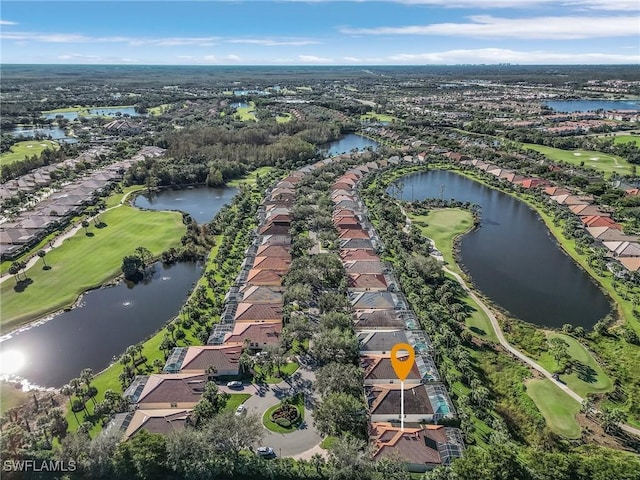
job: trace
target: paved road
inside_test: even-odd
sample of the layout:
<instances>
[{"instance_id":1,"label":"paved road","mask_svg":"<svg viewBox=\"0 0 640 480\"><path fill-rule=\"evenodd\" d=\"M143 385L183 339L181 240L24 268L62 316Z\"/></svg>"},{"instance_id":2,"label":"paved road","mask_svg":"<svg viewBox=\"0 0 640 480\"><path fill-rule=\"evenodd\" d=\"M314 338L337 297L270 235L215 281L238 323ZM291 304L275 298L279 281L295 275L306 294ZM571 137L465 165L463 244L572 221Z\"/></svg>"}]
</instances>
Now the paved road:
<instances>
[{"instance_id":1,"label":"paved road","mask_svg":"<svg viewBox=\"0 0 640 480\"><path fill-rule=\"evenodd\" d=\"M290 394L301 392L305 395L305 411L303 427L294 432L286 434L275 433L265 429L265 434L262 444L273 448L276 454L283 457L309 458L315 453L320 453L319 445L323 438L316 430L313 424L313 410L320 398L312 391L312 385L315 380L315 374L311 369L301 364L300 368L293 374L291 378L276 385L255 385L245 388L244 392L254 394L244 403L249 413L257 414L260 418L268 408L280 402L284 398Z\"/></svg>"},{"instance_id":2,"label":"paved road","mask_svg":"<svg viewBox=\"0 0 640 480\"><path fill-rule=\"evenodd\" d=\"M469 295L479 306L491 321L492 326L501 345L510 353L539 372L551 381L573 399L582 404L584 399L565 384L553 378L552 374L539 364L511 345L506 339L496 317L483 301L475 294L459 274L451 270L443 263L442 266L443 270L455 278ZM626 424L620 424L620 428L630 434L640 437L640 429L634 427ZM408 232L411 224L411 220L401 206L406 222L403 231ZM438 252L432 255L437 259L444 262L443 256ZM427 239L434 246L435 244L432 239Z\"/></svg>"}]
</instances>

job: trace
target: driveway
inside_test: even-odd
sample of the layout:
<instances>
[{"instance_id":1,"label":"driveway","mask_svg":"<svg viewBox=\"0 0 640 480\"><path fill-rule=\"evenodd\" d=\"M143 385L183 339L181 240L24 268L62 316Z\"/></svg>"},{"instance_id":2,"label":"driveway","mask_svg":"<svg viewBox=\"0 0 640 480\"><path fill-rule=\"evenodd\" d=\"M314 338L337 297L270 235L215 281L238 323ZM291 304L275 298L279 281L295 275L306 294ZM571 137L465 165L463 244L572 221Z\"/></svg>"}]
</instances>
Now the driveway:
<instances>
[{"instance_id":1,"label":"driveway","mask_svg":"<svg viewBox=\"0 0 640 480\"><path fill-rule=\"evenodd\" d=\"M285 434L272 432L265 428L265 434L262 445L272 447L277 455L282 457L297 456L316 450L323 438L316 430L313 424L313 412L319 397L313 392L312 386L315 381L315 375L312 369L300 362L300 368L287 380L275 385L253 385L246 387L241 391L238 390L234 393L252 393L252 395L244 404L248 412L256 414L261 418L268 408L278 403L287 396L302 392L305 398L305 406L304 421L299 429L291 433Z\"/></svg>"}]
</instances>

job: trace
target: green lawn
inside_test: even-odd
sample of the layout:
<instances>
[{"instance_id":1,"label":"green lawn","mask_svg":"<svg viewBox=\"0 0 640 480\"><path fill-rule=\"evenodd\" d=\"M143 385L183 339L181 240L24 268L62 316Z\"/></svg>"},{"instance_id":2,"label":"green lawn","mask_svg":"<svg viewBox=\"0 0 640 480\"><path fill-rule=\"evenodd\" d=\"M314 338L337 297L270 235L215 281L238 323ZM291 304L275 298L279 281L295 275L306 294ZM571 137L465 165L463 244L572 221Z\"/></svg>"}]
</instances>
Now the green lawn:
<instances>
[{"instance_id":1,"label":"green lawn","mask_svg":"<svg viewBox=\"0 0 640 480\"><path fill-rule=\"evenodd\" d=\"M304 395L299 393L292 397L292 404L298 409L299 417L298 421L293 423L289 428L282 427L271 420L271 414L282 405L282 402L274 405L265 411L262 420L265 427L269 430L278 433L282 433L284 434L296 431L298 427L304 420Z\"/></svg>"},{"instance_id":2,"label":"green lawn","mask_svg":"<svg viewBox=\"0 0 640 480\"><path fill-rule=\"evenodd\" d=\"M122 257L132 253L137 246L145 246L156 256L171 246L177 246L181 237L185 231L181 215L176 212L165 212L141 211L129 206L122 206L101 214L100 218L107 225L103 228L96 228L92 222L89 231L91 236L87 236L82 229L60 246L46 254L46 263L53 268L44 271L39 263L26 272L32 283L21 292L15 291L16 282L12 279L3 282L0 287L2 298L2 314L1 325L3 329L15 327L72 304L81 293L91 288L99 286L109 279L119 275Z\"/></svg>"},{"instance_id":3,"label":"green lawn","mask_svg":"<svg viewBox=\"0 0 640 480\"><path fill-rule=\"evenodd\" d=\"M155 116L163 114L171 105L172 104L162 104L157 106L149 108L148 111L149 114Z\"/></svg>"},{"instance_id":4,"label":"green lawn","mask_svg":"<svg viewBox=\"0 0 640 480\"><path fill-rule=\"evenodd\" d=\"M235 115L242 121L257 121L255 114L255 102L249 102L249 106L237 108Z\"/></svg>"},{"instance_id":5,"label":"green lawn","mask_svg":"<svg viewBox=\"0 0 640 480\"><path fill-rule=\"evenodd\" d=\"M397 120L397 118L387 114L377 113L370 111L365 114L362 114L360 117L361 120L373 120L383 122L392 122Z\"/></svg>"},{"instance_id":6,"label":"green lawn","mask_svg":"<svg viewBox=\"0 0 640 480\"><path fill-rule=\"evenodd\" d=\"M6 165L24 160L28 156L30 157L34 155L39 156L46 148L56 150L60 147L56 142L48 140L30 140L15 143L8 152L0 154L0 165Z\"/></svg>"},{"instance_id":7,"label":"green lawn","mask_svg":"<svg viewBox=\"0 0 640 480\"><path fill-rule=\"evenodd\" d=\"M286 123L292 120L292 115L289 113L283 113L282 115L278 115L276 118L276 122L279 123Z\"/></svg>"},{"instance_id":8,"label":"green lawn","mask_svg":"<svg viewBox=\"0 0 640 480\"><path fill-rule=\"evenodd\" d=\"M236 394L230 394L230 397L224 409L226 411L231 411L235 412L236 408L250 398L252 394L241 393Z\"/></svg>"},{"instance_id":9,"label":"green lawn","mask_svg":"<svg viewBox=\"0 0 640 480\"><path fill-rule=\"evenodd\" d=\"M30 397L27 393L5 382L0 382L0 414L3 414L12 408L27 402Z\"/></svg>"},{"instance_id":10,"label":"green lawn","mask_svg":"<svg viewBox=\"0 0 640 480\"><path fill-rule=\"evenodd\" d=\"M426 215L408 214L413 224L420 228L422 234L433 240L437 248L441 252L446 263L450 269L463 276L465 276L455 261L453 253L453 245L456 238L470 230L473 226L473 217L469 211L457 208L450 208L446 209L432 210ZM473 311L466 321L467 326L477 335L497 343L497 338L489 319L472 298L465 296L464 301Z\"/></svg>"},{"instance_id":11,"label":"green lawn","mask_svg":"<svg viewBox=\"0 0 640 480\"><path fill-rule=\"evenodd\" d=\"M526 383L526 390L544 417L550 429L557 434L567 438L573 439L580 438L581 434L581 430L575 418L576 414L580 411L580 404L567 395L551 381L547 378L543 379L532 380Z\"/></svg>"},{"instance_id":12,"label":"green lawn","mask_svg":"<svg viewBox=\"0 0 640 480\"><path fill-rule=\"evenodd\" d=\"M277 376L277 372L273 373L270 376L266 376L263 381L268 384L277 384L282 382L284 378L292 375L300 366L295 362L290 362L283 366L280 370L281 376ZM262 371L260 366L254 366L254 371L259 375Z\"/></svg>"},{"instance_id":13,"label":"green lawn","mask_svg":"<svg viewBox=\"0 0 640 480\"><path fill-rule=\"evenodd\" d=\"M565 341L569 345L568 352L572 359L580 363L579 369L568 375L561 375L560 378L564 382L574 391L583 397L590 393L602 393L610 391L613 385L611 380L592 356L583 345L571 336L555 332L547 332L548 338L559 338ZM544 353L538 361L548 370L551 371L558 371L558 366L555 360L549 353Z\"/></svg>"},{"instance_id":14,"label":"green lawn","mask_svg":"<svg viewBox=\"0 0 640 480\"><path fill-rule=\"evenodd\" d=\"M239 179L235 179L228 182L226 185L230 187L238 187L243 184L254 185L256 180L256 176L264 177L270 173L275 168L270 166L264 166L252 171L246 175Z\"/></svg>"},{"instance_id":15,"label":"green lawn","mask_svg":"<svg viewBox=\"0 0 640 480\"><path fill-rule=\"evenodd\" d=\"M576 150L570 151L534 144L523 143L522 146L527 149L535 150L543 154L551 160L556 162L560 161L579 166L583 163L585 167L590 167L606 174L616 173L622 175L631 173L631 165L621 157L600 152L594 151Z\"/></svg>"},{"instance_id":16,"label":"green lawn","mask_svg":"<svg viewBox=\"0 0 640 480\"><path fill-rule=\"evenodd\" d=\"M617 135L613 136L614 139L614 143L618 144L623 143L627 143L632 142L639 146L640 146L640 135L636 134L637 135Z\"/></svg>"}]
</instances>

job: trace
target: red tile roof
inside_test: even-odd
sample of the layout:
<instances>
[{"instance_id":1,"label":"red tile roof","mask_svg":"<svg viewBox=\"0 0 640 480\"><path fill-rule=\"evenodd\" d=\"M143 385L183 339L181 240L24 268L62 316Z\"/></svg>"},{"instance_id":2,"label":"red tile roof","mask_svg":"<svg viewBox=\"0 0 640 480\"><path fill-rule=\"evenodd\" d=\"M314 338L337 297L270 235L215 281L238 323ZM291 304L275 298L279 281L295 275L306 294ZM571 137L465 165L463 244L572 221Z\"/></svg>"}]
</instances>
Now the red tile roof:
<instances>
[{"instance_id":1,"label":"red tile roof","mask_svg":"<svg viewBox=\"0 0 640 480\"><path fill-rule=\"evenodd\" d=\"M277 304L263 304L239 303L236 312L235 318L236 322L241 322L263 320L282 320L282 306Z\"/></svg>"}]
</instances>

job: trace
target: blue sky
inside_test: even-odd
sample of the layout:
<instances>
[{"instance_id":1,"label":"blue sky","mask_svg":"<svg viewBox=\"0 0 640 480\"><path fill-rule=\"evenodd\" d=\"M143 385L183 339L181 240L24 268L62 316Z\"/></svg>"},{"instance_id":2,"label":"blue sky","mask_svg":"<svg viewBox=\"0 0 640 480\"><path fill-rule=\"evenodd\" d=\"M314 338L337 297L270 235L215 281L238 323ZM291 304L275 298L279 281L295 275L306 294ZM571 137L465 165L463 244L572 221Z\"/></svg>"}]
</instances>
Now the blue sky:
<instances>
[{"instance_id":1,"label":"blue sky","mask_svg":"<svg viewBox=\"0 0 640 480\"><path fill-rule=\"evenodd\" d=\"M0 16L0 63L283 65L385 65L510 63L519 64L579 64L640 63L640 18L637 0L459 0L335 1L321 0L299 1L125 1L3 1Z\"/></svg>"}]
</instances>

